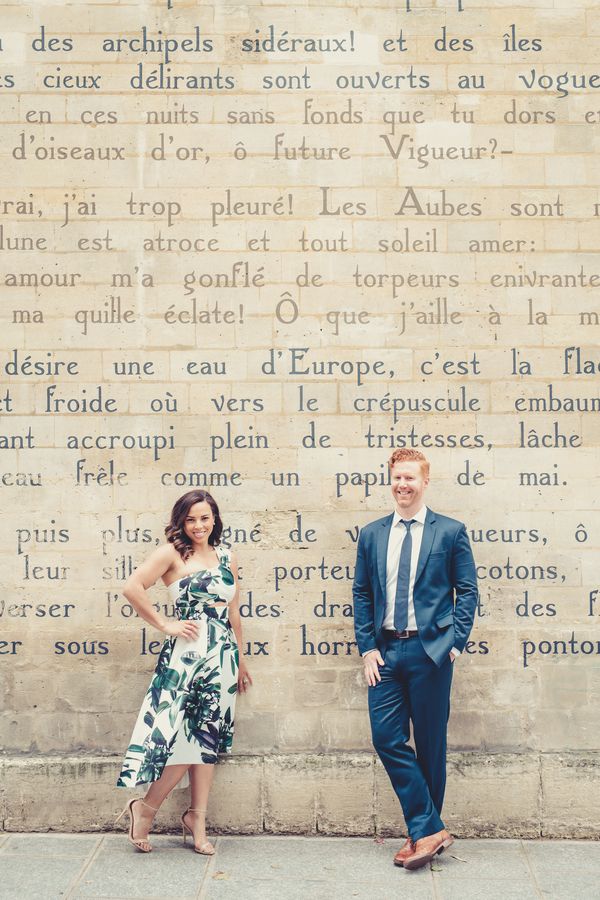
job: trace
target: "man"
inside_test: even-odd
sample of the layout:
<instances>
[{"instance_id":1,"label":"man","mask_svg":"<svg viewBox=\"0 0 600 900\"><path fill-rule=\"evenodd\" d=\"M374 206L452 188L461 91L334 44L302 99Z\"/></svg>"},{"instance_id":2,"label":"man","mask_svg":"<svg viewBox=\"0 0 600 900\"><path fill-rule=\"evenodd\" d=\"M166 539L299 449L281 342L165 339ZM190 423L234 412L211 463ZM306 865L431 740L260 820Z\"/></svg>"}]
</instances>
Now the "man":
<instances>
[{"instance_id":1,"label":"man","mask_svg":"<svg viewBox=\"0 0 600 900\"><path fill-rule=\"evenodd\" d=\"M389 461L394 512L363 527L359 536L353 593L356 640L365 665L373 743L401 803L409 837L393 862L408 869L420 868L454 842L441 820L446 774L446 736L453 662L465 647L472 626L478 598L475 564L464 524L427 509L423 499L429 480L429 464L423 453L408 448L395 451ZM417 754L408 744L411 721Z\"/></svg>"}]
</instances>

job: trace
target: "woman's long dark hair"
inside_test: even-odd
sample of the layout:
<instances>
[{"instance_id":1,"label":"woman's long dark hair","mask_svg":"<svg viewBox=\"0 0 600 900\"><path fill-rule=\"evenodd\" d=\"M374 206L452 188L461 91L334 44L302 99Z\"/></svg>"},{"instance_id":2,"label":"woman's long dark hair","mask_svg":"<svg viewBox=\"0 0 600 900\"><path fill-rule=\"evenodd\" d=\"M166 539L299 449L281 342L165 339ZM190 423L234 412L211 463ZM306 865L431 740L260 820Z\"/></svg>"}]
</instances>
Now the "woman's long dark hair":
<instances>
[{"instance_id":1,"label":"woman's long dark hair","mask_svg":"<svg viewBox=\"0 0 600 900\"><path fill-rule=\"evenodd\" d=\"M201 490L193 490L185 494L178 499L172 509L169 523L165 530L165 534L168 542L173 543L175 548L184 561L192 554L193 550L191 541L185 533L184 524L190 509L194 504L201 502L207 502L214 516L215 521L213 529L208 539L210 546L219 546L223 526L218 507L214 499L208 492Z\"/></svg>"}]
</instances>

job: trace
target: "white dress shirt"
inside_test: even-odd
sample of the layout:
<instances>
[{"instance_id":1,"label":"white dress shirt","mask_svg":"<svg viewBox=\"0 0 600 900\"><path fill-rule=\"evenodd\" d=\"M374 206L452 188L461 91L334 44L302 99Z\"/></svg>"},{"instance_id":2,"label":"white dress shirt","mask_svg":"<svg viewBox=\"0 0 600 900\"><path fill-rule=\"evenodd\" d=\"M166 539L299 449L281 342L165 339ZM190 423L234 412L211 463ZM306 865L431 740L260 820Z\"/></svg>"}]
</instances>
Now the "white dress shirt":
<instances>
[{"instance_id":1,"label":"white dress shirt","mask_svg":"<svg viewBox=\"0 0 600 900\"><path fill-rule=\"evenodd\" d=\"M395 604L399 563L402 545L407 535L407 529L402 516L395 509L387 549L386 574L386 608L382 628L388 630L395 630L394 622ZM408 630L417 630L413 595L417 566L422 540L426 515L428 509L425 504L420 510L411 517L413 521L410 530L412 541L408 601ZM451 652L457 658L462 652L453 647Z\"/></svg>"},{"instance_id":2,"label":"white dress shirt","mask_svg":"<svg viewBox=\"0 0 600 900\"><path fill-rule=\"evenodd\" d=\"M407 529L400 514L394 510L394 516L390 532L387 552L386 575L386 610L383 622L383 629L395 630L394 624L395 602L399 563L402 545L407 535ZM413 594L418 559L422 540L427 507L423 506L412 518L413 522L410 529L412 543L408 597L408 617L407 630L417 630Z\"/></svg>"}]
</instances>

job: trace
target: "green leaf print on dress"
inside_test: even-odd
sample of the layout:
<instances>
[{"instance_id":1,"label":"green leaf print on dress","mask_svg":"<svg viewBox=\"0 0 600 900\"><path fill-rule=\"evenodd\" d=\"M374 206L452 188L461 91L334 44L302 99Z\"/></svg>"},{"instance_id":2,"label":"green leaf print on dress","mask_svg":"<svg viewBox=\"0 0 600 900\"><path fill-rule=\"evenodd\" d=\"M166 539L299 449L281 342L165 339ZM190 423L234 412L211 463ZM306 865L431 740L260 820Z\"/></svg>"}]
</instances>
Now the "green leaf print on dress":
<instances>
[{"instance_id":1,"label":"green leaf print on dress","mask_svg":"<svg viewBox=\"0 0 600 900\"><path fill-rule=\"evenodd\" d=\"M181 579L170 586L179 619L194 619L198 625L198 637L190 641L180 638L167 637L162 647L151 682L143 700L117 785L131 787L158 780L167 764L215 763L219 753L230 753L233 739L235 702L237 689L238 649L229 623L226 603L230 602L235 594L235 585L227 551L216 548L220 563L214 569L202 570Z\"/></svg>"},{"instance_id":2,"label":"green leaf print on dress","mask_svg":"<svg viewBox=\"0 0 600 900\"><path fill-rule=\"evenodd\" d=\"M221 574L222 580L224 585L234 585L234 580L233 575L230 569L223 565L220 565L219 570Z\"/></svg>"}]
</instances>

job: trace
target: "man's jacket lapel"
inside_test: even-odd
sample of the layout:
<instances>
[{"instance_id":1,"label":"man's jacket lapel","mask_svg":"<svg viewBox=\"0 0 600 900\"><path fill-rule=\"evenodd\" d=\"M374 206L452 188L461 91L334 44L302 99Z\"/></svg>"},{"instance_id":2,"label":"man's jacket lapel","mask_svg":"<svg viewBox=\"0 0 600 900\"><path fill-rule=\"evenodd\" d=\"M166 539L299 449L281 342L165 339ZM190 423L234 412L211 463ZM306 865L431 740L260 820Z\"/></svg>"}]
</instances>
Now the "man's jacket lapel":
<instances>
[{"instance_id":1,"label":"man's jacket lapel","mask_svg":"<svg viewBox=\"0 0 600 900\"><path fill-rule=\"evenodd\" d=\"M434 540L436 527L436 516L429 508L426 514L420 550L415 577L415 585L419 580L425 568Z\"/></svg>"},{"instance_id":2,"label":"man's jacket lapel","mask_svg":"<svg viewBox=\"0 0 600 900\"><path fill-rule=\"evenodd\" d=\"M393 518L393 513L383 521L377 536L377 569L382 593L385 601L387 576L387 551Z\"/></svg>"}]
</instances>

